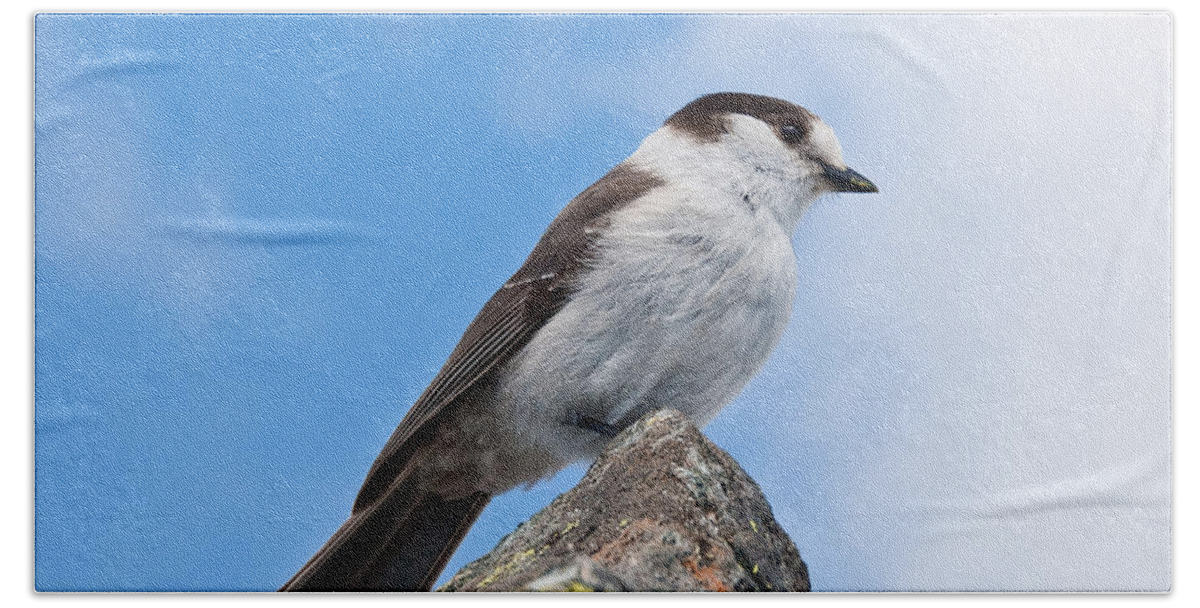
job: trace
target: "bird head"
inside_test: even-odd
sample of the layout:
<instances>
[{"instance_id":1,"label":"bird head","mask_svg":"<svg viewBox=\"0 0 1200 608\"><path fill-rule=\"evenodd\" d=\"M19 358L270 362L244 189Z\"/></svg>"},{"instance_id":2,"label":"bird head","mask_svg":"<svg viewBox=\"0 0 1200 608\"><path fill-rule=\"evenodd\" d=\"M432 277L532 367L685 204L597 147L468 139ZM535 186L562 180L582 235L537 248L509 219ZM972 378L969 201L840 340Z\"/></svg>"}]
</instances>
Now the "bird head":
<instances>
[{"instance_id":1,"label":"bird head","mask_svg":"<svg viewBox=\"0 0 1200 608\"><path fill-rule=\"evenodd\" d=\"M840 145L832 129L815 114L804 108L778 98L741 93L714 93L696 99L669 117L658 131L646 140L636 156L650 161L655 172L707 187L728 188L758 198L786 221L793 222L814 199L823 194L834 192L878 192L874 183L845 164Z\"/></svg>"}]
</instances>

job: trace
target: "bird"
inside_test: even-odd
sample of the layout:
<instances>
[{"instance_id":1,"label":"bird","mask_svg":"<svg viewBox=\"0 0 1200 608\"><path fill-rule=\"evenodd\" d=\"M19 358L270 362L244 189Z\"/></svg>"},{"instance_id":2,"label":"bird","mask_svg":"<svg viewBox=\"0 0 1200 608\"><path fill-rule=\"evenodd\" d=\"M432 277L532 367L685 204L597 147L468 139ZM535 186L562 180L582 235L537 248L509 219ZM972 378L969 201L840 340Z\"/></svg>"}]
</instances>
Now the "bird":
<instances>
[{"instance_id":1,"label":"bird","mask_svg":"<svg viewBox=\"0 0 1200 608\"><path fill-rule=\"evenodd\" d=\"M724 92L700 96L669 116L631 155L571 200L550 224L520 268L485 303L443 365L400 422L373 463L353 503L350 516L280 591L429 591L453 552L493 495L549 477L568 464L594 458L618 432L646 414L669 406L703 426L736 396L767 360L788 324L798 282L797 264L791 238L805 212L823 194L879 192L870 180L846 166L835 132L813 112L783 99L756 94Z\"/></svg>"}]
</instances>

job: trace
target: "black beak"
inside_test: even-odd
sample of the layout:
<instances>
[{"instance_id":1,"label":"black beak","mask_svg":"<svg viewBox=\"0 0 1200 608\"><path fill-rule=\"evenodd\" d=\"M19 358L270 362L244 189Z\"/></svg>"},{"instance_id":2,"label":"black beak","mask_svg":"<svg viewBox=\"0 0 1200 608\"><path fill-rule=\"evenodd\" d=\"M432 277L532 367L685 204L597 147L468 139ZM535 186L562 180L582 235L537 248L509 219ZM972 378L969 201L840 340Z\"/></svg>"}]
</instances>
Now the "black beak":
<instances>
[{"instance_id":1,"label":"black beak","mask_svg":"<svg viewBox=\"0 0 1200 608\"><path fill-rule=\"evenodd\" d=\"M826 178L836 192L846 192L869 193L878 192L878 188L868 179L850 168L839 169L827 164L824 167L824 174Z\"/></svg>"}]
</instances>

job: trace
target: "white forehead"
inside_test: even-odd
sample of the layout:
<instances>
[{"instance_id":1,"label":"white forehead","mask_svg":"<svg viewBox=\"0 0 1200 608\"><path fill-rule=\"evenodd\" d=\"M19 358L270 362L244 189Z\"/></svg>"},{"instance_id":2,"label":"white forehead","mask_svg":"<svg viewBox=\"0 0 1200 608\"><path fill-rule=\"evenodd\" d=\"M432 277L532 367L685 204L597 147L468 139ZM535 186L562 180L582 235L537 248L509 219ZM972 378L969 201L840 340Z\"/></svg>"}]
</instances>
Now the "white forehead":
<instances>
[{"instance_id":1,"label":"white forehead","mask_svg":"<svg viewBox=\"0 0 1200 608\"><path fill-rule=\"evenodd\" d=\"M791 157L794 153L788 145L781 141L778 134L772 126L756 118L742 114L730 114L727 119L727 124L732 134L743 144L750 143L762 150L771 150ZM839 142L831 127L815 116L809 125L808 144L812 154L823 161L838 168L845 167Z\"/></svg>"},{"instance_id":2,"label":"white forehead","mask_svg":"<svg viewBox=\"0 0 1200 608\"><path fill-rule=\"evenodd\" d=\"M810 126L809 142L818 156L826 162L840 169L845 168L840 145L831 127L819 119L815 119Z\"/></svg>"}]
</instances>

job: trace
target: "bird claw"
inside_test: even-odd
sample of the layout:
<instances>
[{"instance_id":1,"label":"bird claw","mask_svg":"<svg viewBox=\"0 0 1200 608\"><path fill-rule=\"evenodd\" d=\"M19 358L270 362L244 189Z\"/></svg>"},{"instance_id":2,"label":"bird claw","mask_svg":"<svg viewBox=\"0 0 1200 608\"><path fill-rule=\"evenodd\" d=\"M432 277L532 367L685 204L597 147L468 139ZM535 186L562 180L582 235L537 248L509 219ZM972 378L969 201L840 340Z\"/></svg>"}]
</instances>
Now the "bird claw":
<instances>
[{"instance_id":1,"label":"bird claw","mask_svg":"<svg viewBox=\"0 0 1200 608\"><path fill-rule=\"evenodd\" d=\"M621 429L605 422L589 416L576 414L573 422L573 426L604 435L609 438L613 438L619 433Z\"/></svg>"}]
</instances>

